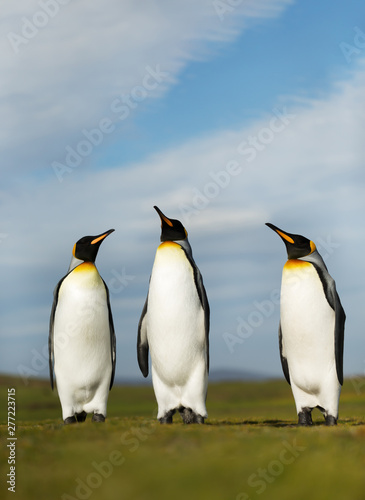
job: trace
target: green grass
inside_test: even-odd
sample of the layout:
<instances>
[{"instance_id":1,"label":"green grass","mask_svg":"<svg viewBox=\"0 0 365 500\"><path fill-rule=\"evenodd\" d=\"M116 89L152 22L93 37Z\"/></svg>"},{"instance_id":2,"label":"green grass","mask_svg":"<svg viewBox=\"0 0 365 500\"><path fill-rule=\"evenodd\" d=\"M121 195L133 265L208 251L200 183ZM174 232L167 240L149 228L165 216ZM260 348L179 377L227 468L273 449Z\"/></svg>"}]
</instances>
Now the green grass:
<instances>
[{"instance_id":1,"label":"green grass","mask_svg":"<svg viewBox=\"0 0 365 500\"><path fill-rule=\"evenodd\" d=\"M161 426L156 420L156 403L151 386L115 386L110 394L106 424L93 424L88 416L86 423L63 426L57 392L52 393L48 382L33 380L26 386L20 378L0 377L1 405L0 411L1 463L0 497L22 500L40 499L149 500L253 500L258 498L272 500L300 500L304 499L361 500L365 499L365 383L356 385L351 381L345 381L340 402L340 419L337 428L325 428L323 417L315 410L313 414L315 425L311 428L298 428L291 390L285 381L210 384L207 403L209 417L203 426L182 424L177 414L171 426ZM8 448L6 396L8 387L16 387L17 442L16 447L16 495L8 494L6 482Z\"/></svg>"}]
</instances>

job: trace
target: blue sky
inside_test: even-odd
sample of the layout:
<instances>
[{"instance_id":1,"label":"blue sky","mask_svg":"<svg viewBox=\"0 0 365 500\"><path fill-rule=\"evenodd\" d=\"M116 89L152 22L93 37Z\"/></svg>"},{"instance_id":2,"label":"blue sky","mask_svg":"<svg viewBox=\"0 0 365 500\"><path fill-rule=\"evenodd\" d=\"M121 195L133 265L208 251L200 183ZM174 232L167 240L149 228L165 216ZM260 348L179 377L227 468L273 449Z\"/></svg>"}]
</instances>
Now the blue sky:
<instances>
[{"instance_id":1,"label":"blue sky","mask_svg":"<svg viewBox=\"0 0 365 500\"><path fill-rule=\"evenodd\" d=\"M363 330L364 266L361 251L365 244L363 231L364 201L363 143L365 83L365 7L358 2L268 0L233 2L169 2L97 1L76 0L63 4L48 0L49 16L40 1L5 3L0 33L2 88L0 136L2 167L0 248L2 253L1 274L6 287L2 290L1 371L47 376L45 353L53 288L67 270L74 242L86 234L98 234L114 226L116 230L101 246L96 265L110 288L117 335L117 377L142 379L137 366L135 350L137 324L143 305L161 228L152 206L157 204L165 214L183 221L205 282L212 312L211 343L212 369L230 368L281 376L277 337L279 307L275 300L286 255L283 243L263 225L269 221L293 233L300 233L315 241L335 280L347 315L344 374L365 373L365 350ZM221 20L215 8L226 4L228 11ZM68 151L73 150L74 166L66 163Z\"/></svg>"},{"instance_id":2,"label":"blue sky","mask_svg":"<svg viewBox=\"0 0 365 500\"><path fill-rule=\"evenodd\" d=\"M339 46L339 40L352 44L354 35L353 27L358 25L359 5L350 1L345 9L341 4L328 1L320 2L310 1L305 3L294 2L275 19L254 19L231 44L217 42L209 47L210 53L206 58L196 62L192 60L179 77L179 81L170 88L162 101L148 103L148 112L134 117L137 122L139 133L143 133L142 153L140 139L128 136L127 151L123 140L122 150L114 148L108 152L116 155L114 162L119 165L120 153L127 154L133 159L194 136L228 128L239 127L270 109L281 95L293 95L315 97L329 91L334 79L350 69ZM236 13L227 11L223 23ZM170 129L174 123L173 135Z\"/></svg>"}]
</instances>

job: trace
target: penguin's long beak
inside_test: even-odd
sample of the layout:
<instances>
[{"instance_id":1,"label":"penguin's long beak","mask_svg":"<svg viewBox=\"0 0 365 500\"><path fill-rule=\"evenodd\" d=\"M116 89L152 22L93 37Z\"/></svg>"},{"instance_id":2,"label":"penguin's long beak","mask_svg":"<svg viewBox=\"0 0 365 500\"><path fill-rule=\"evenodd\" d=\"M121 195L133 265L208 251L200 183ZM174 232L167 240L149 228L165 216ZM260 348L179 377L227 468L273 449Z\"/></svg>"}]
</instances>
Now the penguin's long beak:
<instances>
[{"instance_id":1,"label":"penguin's long beak","mask_svg":"<svg viewBox=\"0 0 365 500\"><path fill-rule=\"evenodd\" d=\"M154 206L154 208L157 212L159 215L161 220L162 226L163 228L163 222L165 222L168 226L173 227L173 223L167 218L157 206Z\"/></svg>"},{"instance_id":2,"label":"penguin's long beak","mask_svg":"<svg viewBox=\"0 0 365 500\"><path fill-rule=\"evenodd\" d=\"M285 241L289 243L293 244L295 243L294 240L290 234L286 233L274 225L270 223L266 223L265 225L266 225L274 231Z\"/></svg>"},{"instance_id":3,"label":"penguin's long beak","mask_svg":"<svg viewBox=\"0 0 365 500\"><path fill-rule=\"evenodd\" d=\"M101 234L97 236L92 240L90 244L92 244L92 245L102 241L102 240L110 234L116 230L113 229L111 229L107 231L106 232Z\"/></svg>"}]
</instances>

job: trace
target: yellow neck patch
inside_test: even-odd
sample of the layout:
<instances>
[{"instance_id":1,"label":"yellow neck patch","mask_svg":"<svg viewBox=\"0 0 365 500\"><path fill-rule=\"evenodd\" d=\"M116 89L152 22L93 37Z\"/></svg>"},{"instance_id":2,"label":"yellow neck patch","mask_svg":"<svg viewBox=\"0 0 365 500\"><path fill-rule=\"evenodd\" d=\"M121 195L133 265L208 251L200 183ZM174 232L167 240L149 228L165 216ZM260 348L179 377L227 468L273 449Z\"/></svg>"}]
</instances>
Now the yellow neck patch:
<instances>
[{"instance_id":1,"label":"yellow neck patch","mask_svg":"<svg viewBox=\"0 0 365 500\"><path fill-rule=\"evenodd\" d=\"M77 266L76 266L72 272L92 272L96 270L96 269L95 265L91 262L85 262L81 264Z\"/></svg>"},{"instance_id":2,"label":"yellow neck patch","mask_svg":"<svg viewBox=\"0 0 365 500\"><path fill-rule=\"evenodd\" d=\"M172 248L177 247L181 248L180 245L172 241L164 241L166 242L162 242L159 246L158 249L169 248L169 247Z\"/></svg>"},{"instance_id":3,"label":"yellow neck patch","mask_svg":"<svg viewBox=\"0 0 365 500\"><path fill-rule=\"evenodd\" d=\"M284 268L284 270L290 271L294 271L293 270L306 267L311 266L311 263L298 259L290 259L285 263Z\"/></svg>"}]
</instances>

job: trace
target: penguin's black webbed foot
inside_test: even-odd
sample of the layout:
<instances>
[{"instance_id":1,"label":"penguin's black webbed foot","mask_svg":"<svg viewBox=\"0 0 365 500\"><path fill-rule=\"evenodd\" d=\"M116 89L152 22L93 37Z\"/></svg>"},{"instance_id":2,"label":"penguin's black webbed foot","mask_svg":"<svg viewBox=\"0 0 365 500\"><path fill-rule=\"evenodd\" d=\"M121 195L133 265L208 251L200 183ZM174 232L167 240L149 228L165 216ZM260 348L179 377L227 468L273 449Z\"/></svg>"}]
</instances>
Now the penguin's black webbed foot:
<instances>
[{"instance_id":1,"label":"penguin's black webbed foot","mask_svg":"<svg viewBox=\"0 0 365 500\"><path fill-rule=\"evenodd\" d=\"M327 415L326 417L325 415L325 422L326 426L333 426L337 425L337 419L335 417L331 415Z\"/></svg>"},{"instance_id":2,"label":"penguin's black webbed foot","mask_svg":"<svg viewBox=\"0 0 365 500\"><path fill-rule=\"evenodd\" d=\"M105 422L105 416L101 414L97 413L94 413L92 417L92 422Z\"/></svg>"},{"instance_id":3,"label":"penguin's black webbed foot","mask_svg":"<svg viewBox=\"0 0 365 500\"><path fill-rule=\"evenodd\" d=\"M79 413L76 413L76 416L77 422L84 422L86 418L87 414L85 411L83 411Z\"/></svg>"},{"instance_id":4,"label":"penguin's black webbed foot","mask_svg":"<svg viewBox=\"0 0 365 500\"><path fill-rule=\"evenodd\" d=\"M179 411L184 423L187 424L197 423L198 424L204 424L204 419L205 418L200 415L195 413L192 409L188 408L183 408L183 407L179 409Z\"/></svg>"},{"instance_id":5,"label":"penguin's black webbed foot","mask_svg":"<svg viewBox=\"0 0 365 500\"><path fill-rule=\"evenodd\" d=\"M309 408L302 408L302 412L301 410L298 414L298 425L303 426L309 426L313 425L311 413L311 409Z\"/></svg>"},{"instance_id":6,"label":"penguin's black webbed foot","mask_svg":"<svg viewBox=\"0 0 365 500\"><path fill-rule=\"evenodd\" d=\"M159 419L160 424L172 424L172 418L175 412L175 409L166 412L164 416L160 418Z\"/></svg>"},{"instance_id":7,"label":"penguin's black webbed foot","mask_svg":"<svg viewBox=\"0 0 365 500\"><path fill-rule=\"evenodd\" d=\"M64 419L64 424L67 425L77 423L77 420L75 416L71 416Z\"/></svg>"},{"instance_id":8,"label":"penguin's black webbed foot","mask_svg":"<svg viewBox=\"0 0 365 500\"><path fill-rule=\"evenodd\" d=\"M183 409L179 410L181 416L184 423L185 424L190 424L195 422L195 415L193 411L189 408L181 408Z\"/></svg>"},{"instance_id":9,"label":"penguin's black webbed foot","mask_svg":"<svg viewBox=\"0 0 365 500\"><path fill-rule=\"evenodd\" d=\"M196 414L196 423L199 424L204 424L205 420L205 418L198 414Z\"/></svg>"}]
</instances>

